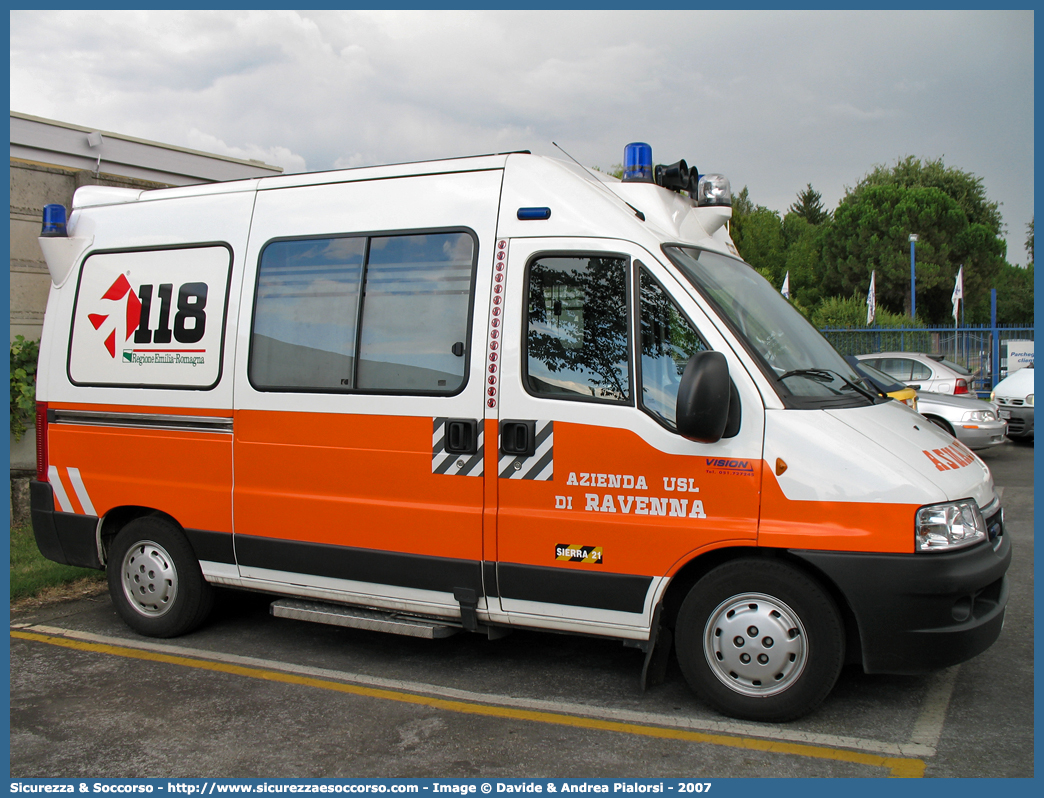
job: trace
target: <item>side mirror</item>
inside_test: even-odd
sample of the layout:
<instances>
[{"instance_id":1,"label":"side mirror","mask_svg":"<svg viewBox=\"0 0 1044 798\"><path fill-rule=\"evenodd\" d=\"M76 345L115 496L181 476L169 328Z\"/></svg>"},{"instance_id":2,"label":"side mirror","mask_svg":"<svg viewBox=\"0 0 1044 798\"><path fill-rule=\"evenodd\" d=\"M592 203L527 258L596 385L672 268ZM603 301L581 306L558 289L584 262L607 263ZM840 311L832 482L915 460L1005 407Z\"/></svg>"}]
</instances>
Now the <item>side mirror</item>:
<instances>
[{"instance_id":1,"label":"side mirror","mask_svg":"<svg viewBox=\"0 0 1044 798\"><path fill-rule=\"evenodd\" d=\"M730 407L733 389L725 356L721 352L701 351L693 355L687 363L682 375L677 398L676 421L679 433L689 439L703 443L716 443L724 436L730 417ZM738 428L738 407L732 415Z\"/></svg>"}]
</instances>

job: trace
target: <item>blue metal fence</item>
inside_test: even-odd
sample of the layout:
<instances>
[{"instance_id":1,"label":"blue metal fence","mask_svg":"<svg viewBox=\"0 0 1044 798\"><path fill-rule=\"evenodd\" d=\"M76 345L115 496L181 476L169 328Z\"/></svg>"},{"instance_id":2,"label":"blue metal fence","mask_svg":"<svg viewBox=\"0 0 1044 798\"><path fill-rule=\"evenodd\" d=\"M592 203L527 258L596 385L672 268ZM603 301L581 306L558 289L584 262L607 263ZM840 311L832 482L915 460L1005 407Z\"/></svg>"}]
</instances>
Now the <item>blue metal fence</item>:
<instances>
[{"instance_id":1,"label":"blue metal fence","mask_svg":"<svg viewBox=\"0 0 1044 798\"><path fill-rule=\"evenodd\" d=\"M942 356L967 368L975 375L975 390L988 391L1005 370L1005 354L1001 344L1010 340L1034 340L1034 327L981 325L960 327L886 328L871 327L855 329L828 328L820 331L842 355L854 355L883 352L919 352Z\"/></svg>"}]
</instances>

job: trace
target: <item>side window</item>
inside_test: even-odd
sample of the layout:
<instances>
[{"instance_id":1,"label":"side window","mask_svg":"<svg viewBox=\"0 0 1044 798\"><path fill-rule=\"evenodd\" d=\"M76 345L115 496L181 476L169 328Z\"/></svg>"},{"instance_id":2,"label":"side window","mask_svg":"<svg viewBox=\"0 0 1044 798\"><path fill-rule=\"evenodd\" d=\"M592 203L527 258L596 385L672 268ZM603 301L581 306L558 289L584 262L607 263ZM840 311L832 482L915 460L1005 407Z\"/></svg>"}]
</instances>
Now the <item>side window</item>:
<instances>
[{"instance_id":1,"label":"side window","mask_svg":"<svg viewBox=\"0 0 1044 798\"><path fill-rule=\"evenodd\" d=\"M473 238L463 233L372 238L370 245L363 300L357 387L362 390L451 393L463 386L473 267L475 259Z\"/></svg>"},{"instance_id":2,"label":"side window","mask_svg":"<svg viewBox=\"0 0 1044 798\"><path fill-rule=\"evenodd\" d=\"M911 361L904 358L885 358L877 361L876 367L883 371L897 380L902 381L909 381L911 378Z\"/></svg>"},{"instance_id":3,"label":"side window","mask_svg":"<svg viewBox=\"0 0 1044 798\"><path fill-rule=\"evenodd\" d=\"M924 380L931 379L933 375L932 370L926 365L917 361L910 361L912 366L912 375L911 379L916 380Z\"/></svg>"},{"instance_id":4,"label":"side window","mask_svg":"<svg viewBox=\"0 0 1044 798\"><path fill-rule=\"evenodd\" d=\"M263 389L348 390L353 386L358 305L366 238L336 238L330 239L279 241L269 244L262 253L258 280L250 361L250 380L255 387Z\"/></svg>"},{"instance_id":5,"label":"side window","mask_svg":"<svg viewBox=\"0 0 1044 798\"><path fill-rule=\"evenodd\" d=\"M645 270L641 268L639 277L640 287L639 323L640 327L640 378L641 382L640 403L645 410L672 429L676 428L676 412L677 396L680 379L689 358L693 354L708 348L671 298Z\"/></svg>"},{"instance_id":6,"label":"side window","mask_svg":"<svg viewBox=\"0 0 1044 798\"><path fill-rule=\"evenodd\" d=\"M475 260L475 238L464 232L377 237L348 237L277 241L265 246L260 260L249 368L250 382L259 390L317 391L361 391L450 394L463 387Z\"/></svg>"},{"instance_id":7,"label":"side window","mask_svg":"<svg viewBox=\"0 0 1044 798\"><path fill-rule=\"evenodd\" d=\"M526 369L525 382L528 390L535 395L627 403L630 397L629 333L627 306L628 259L619 256L591 255L582 257L566 256L545 256L531 262L527 269Z\"/></svg>"}]
</instances>

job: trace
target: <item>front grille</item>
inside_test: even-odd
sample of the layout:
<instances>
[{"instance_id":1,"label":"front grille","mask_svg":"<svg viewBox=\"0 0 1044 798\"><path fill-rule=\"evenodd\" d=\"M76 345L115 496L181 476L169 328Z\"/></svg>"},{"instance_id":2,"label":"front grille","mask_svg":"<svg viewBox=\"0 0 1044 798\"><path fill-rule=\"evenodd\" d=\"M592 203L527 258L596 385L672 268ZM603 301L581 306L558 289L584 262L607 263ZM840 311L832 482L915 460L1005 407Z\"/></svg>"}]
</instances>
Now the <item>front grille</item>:
<instances>
[{"instance_id":1,"label":"front grille","mask_svg":"<svg viewBox=\"0 0 1044 798\"><path fill-rule=\"evenodd\" d=\"M1025 430L1025 420L1020 418L1012 418L1008 420L1008 433L1017 435L1023 433Z\"/></svg>"}]
</instances>

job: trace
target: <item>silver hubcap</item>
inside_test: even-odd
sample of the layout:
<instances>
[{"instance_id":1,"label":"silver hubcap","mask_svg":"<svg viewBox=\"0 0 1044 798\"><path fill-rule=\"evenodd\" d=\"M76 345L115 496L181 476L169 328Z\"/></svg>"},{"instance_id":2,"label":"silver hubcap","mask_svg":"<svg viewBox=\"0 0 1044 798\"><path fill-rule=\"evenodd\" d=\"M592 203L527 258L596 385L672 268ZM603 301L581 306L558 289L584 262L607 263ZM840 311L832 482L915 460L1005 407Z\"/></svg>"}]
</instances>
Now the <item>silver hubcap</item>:
<instances>
[{"instance_id":1,"label":"silver hubcap","mask_svg":"<svg viewBox=\"0 0 1044 798\"><path fill-rule=\"evenodd\" d=\"M151 541L141 541L133 546L125 555L122 566L122 583L125 595L134 609L143 615L150 617L162 616L173 606L178 587L177 573L170 555L163 547Z\"/></svg>"},{"instance_id":2,"label":"silver hubcap","mask_svg":"<svg viewBox=\"0 0 1044 798\"><path fill-rule=\"evenodd\" d=\"M807 642L804 628L799 618L786 604L768 595L757 593L748 593L731 597L719 605L710 616L704 631L704 651L708 664L717 678L734 691L750 696L770 696L784 691L799 678L807 662Z\"/></svg>"}]
</instances>

